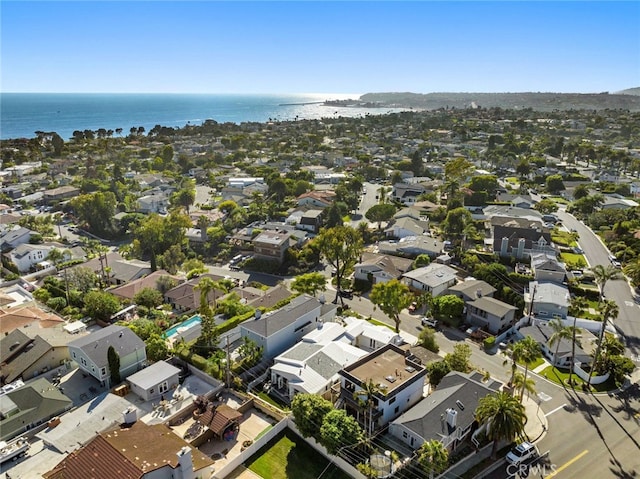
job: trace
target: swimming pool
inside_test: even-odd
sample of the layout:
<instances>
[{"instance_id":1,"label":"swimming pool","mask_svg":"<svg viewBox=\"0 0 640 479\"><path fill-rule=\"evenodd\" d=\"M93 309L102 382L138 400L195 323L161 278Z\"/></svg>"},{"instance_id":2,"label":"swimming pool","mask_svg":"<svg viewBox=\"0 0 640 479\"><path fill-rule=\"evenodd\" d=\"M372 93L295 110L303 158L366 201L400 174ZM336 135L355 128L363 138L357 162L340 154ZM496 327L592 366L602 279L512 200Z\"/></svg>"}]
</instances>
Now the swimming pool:
<instances>
[{"instance_id":1,"label":"swimming pool","mask_svg":"<svg viewBox=\"0 0 640 479\"><path fill-rule=\"evenodd\" d=\"M164 336L166 339L170 339L171 337L176 335L177 333L182 332L196 325L201 323L201 318L199 315L195 315L183 322L175 325L165 331Z\"/></svg>"}]
</instances>

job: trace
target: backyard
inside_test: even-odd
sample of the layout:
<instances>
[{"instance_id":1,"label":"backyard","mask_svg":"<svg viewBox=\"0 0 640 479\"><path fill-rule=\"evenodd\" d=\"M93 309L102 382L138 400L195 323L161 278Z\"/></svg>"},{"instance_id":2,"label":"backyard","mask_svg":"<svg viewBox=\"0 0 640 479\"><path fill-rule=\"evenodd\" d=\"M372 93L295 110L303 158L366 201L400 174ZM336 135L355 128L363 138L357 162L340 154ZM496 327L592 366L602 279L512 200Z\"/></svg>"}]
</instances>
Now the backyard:
<instances>
[{"instance_id":1,"label":"backyard","mask_svg":"<svg viewBox=\"0 0 640 479\"><path fill-rule=\"evenodd\" d=\"M331 464L319 453L289 430L285 430L257 452L252 459L245 464L248 469L266 479L314 479L322 475L322 479L350 479L350 477L336 466Z\"/></svg>"}]
</instances>

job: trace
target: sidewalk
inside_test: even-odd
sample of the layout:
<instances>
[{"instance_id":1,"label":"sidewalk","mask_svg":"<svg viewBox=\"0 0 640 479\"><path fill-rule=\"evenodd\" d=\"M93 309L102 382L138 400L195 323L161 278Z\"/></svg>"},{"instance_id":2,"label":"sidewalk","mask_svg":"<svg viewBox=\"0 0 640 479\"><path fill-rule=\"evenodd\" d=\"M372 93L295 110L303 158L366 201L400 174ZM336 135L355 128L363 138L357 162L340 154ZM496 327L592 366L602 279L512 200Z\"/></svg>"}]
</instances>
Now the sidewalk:
<instances>
[{"instance_id":1,"label":"sidewalk","mask_svg":"<svg viewBox=\"0 0 640 479\"><path fill-rule=\"evenodd\" d=\"M531 442L537 442L545 435L548 430L548 421L544 414L544 411L541 410L538 403L532 398L525 394L523 402L528 420L525 426L525 434Z\"/></svg>"}]
</instances>

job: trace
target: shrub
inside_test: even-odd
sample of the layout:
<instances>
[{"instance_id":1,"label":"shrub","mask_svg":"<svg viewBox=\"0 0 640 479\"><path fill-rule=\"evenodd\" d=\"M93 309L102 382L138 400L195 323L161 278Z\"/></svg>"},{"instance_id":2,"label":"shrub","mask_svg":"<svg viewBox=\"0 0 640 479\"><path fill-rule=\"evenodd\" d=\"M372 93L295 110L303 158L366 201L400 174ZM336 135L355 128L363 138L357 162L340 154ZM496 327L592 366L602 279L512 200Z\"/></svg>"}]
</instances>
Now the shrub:
<instances>
[{"instance_id":1,"label":"shrub","mask_svg":"<svg viewBox=\"0 0 640 479\"><path fill-rule=\"evenodd\" d=\"M483 342L483 343L485 350L489 350L493 348L495 346L496 340L495 336L490 336L486 338L485 338Z\"/></svg>"}]
</instances>

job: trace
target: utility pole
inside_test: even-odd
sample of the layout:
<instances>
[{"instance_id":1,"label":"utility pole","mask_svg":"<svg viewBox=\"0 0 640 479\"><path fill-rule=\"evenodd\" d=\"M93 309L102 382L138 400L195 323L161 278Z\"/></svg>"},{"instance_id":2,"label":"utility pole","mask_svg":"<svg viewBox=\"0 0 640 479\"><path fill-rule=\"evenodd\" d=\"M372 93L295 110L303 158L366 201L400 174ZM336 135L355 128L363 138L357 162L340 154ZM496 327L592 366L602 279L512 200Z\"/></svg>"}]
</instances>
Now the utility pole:
<instances>
[{"instance_id":1,"label":"utility pole","mask_svg":"<svg viewBox=\"0 0 640 479\"><path fill-rule=\"evenodd\" d=\"M226 338L226 387L229 388L230 386L230 363L229 342L229 336L227 333Z\"/></svg>"},{"instance_id":2,"label":"utility pole","mask_svg":"<svg viewBox=\"0 0 640 479\"><path fill-rule=\"evenodd\" d=\"M534 286L530 296L530 303L528 313L529 324L532 324L531 320L531 316L533 309L534 299L536 292L537 288L537 284Z\"/></svg>"}]
</instances>

